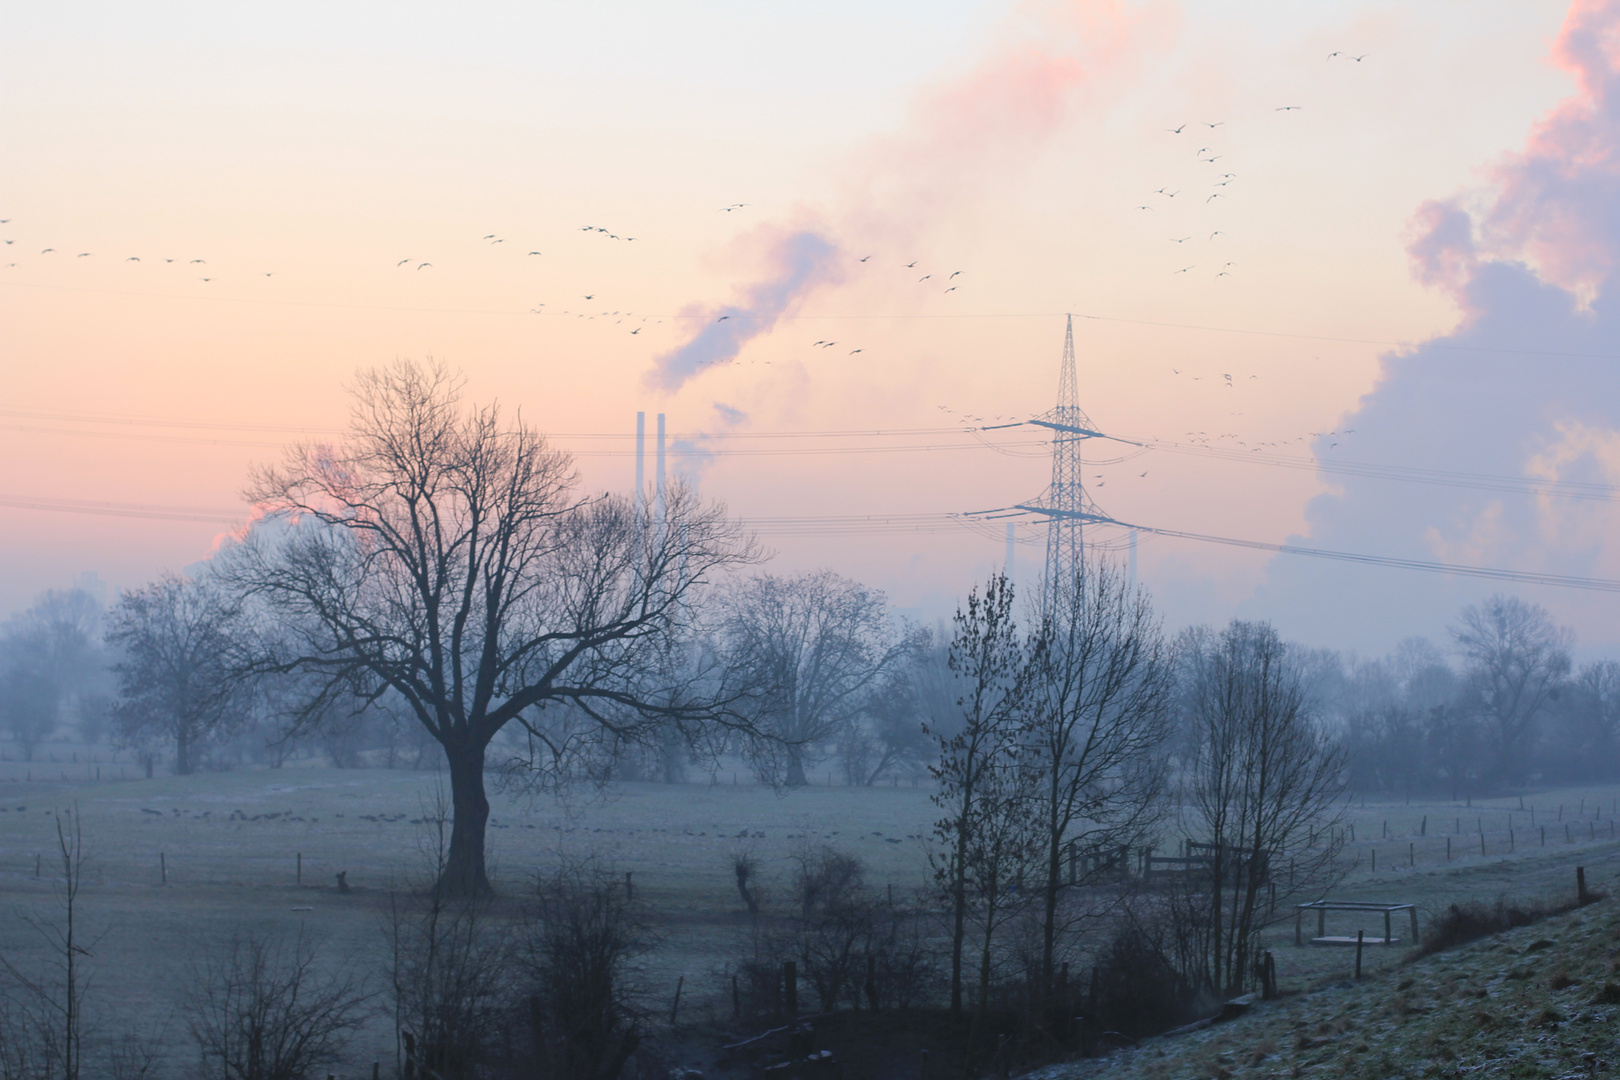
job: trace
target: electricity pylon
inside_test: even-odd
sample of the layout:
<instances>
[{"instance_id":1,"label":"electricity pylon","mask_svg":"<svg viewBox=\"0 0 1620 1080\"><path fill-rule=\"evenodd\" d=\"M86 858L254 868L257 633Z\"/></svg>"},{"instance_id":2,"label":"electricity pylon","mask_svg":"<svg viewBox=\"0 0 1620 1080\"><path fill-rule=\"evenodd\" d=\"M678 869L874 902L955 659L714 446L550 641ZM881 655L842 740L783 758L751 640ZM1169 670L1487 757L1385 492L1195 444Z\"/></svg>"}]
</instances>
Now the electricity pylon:
<instances>
[{"instance_id":1,"label":"electricity pylon","mask_svg":"<svg viewBox=\"0 0 1620 1080\"><path fill-rule=\"evenodd\" d=\"M1102 437L1079 405L1071 314L1067 321L1056 406L1030 423L1053 430L1051 482L1039 500L1021 504L1018 508L1045 515L1048 520L1046 560L1042 588L1042 607L1050 613L1059 595L1083 574L1085 562L1083 526L1086 521L1104 522L1109 520L1090 499L1083 485L1082 443L1089 438Z\"/></svg>"}]
</instances>

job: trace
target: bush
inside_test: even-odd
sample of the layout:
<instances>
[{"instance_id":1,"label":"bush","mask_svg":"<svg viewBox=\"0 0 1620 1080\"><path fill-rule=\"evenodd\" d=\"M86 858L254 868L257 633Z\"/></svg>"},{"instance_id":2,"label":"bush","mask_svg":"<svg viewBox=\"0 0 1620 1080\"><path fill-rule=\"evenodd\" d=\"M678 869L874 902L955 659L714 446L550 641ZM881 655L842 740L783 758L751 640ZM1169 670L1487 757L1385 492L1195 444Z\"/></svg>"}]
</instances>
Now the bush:
<instances>
[{"instance_id":1,"label":"bush","mask_svg":"<svg viewBox=\"0 0 1620 1080\"><path fill-rule=\"evenodd\" d=\"M1450 905L1429 917L1415 956L1427 956L1511 929L1530 925L1546 918L1572 910L1578 905L1574 902L1511 902L1499 897L1494 903L1474 902Z\"/></svg>"},{"instance_id":2,"label":"bush","mask_svg":"<svg viewBox=\"0 0 1620 1080\"><path fill-rule=\"evenodd\" d=\"M303 1080L321 1067L338 1063L348 1042L367 1016L371 996L362 980L341 972L318 972L314 950L301 935L290 943L251 936L233 939L227 951L207 956L198 970L187 1005L191 1033L201 1055L201 1075L226 1080Z\"/></svg>"}]
</instances>

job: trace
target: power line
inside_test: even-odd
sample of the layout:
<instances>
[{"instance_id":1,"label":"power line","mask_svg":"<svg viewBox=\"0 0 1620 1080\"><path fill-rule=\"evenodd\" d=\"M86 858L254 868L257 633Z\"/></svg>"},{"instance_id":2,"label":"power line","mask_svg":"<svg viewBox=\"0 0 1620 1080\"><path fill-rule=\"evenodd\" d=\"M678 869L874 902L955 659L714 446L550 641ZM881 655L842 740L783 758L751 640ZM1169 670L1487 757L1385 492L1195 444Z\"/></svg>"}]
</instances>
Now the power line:
<instances>
[{"instance_id":1,"label":"power line","mask_svg":"<svg viewBox=\"0 0 1620 1080\"><path fill-rule=\"evenodd\" d=\"M1455 344L1429 339L1419 341L1369 338L1183 323L1074 312L1074 318L1127 325L1309 341L1394 347L1420 346L1427 349L1496 355L1603 360L1620 360L1620 353L1602 353L1547 349ZM363 304L163 293L0 280L0 285L22 288L165 299L289 307L450 314L505 315L538 315L534 308L472 309ZM1069 312L885 313L736 312L727 316L731 320L802 321L906 321L996 319L1059 319ZM710 321L713 313L681 313L643 316L671 322Z\"/></svg>"}]
</instances>

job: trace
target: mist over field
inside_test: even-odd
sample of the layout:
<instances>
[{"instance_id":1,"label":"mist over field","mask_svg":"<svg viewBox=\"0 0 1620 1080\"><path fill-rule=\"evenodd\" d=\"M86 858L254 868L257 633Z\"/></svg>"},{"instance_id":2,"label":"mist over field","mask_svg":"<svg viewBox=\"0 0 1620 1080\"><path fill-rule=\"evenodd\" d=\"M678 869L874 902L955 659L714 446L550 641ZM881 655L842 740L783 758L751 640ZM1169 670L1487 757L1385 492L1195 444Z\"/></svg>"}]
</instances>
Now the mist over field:
<instances>
[{"instance_id":1,"label":"mist over field","mask_svg":"<svg viewBox=\"0 0 1620 1080\"><path fill-rule=\"evenodd\" d=\"M1094 0L922 4L396 8L37 6L9 20L0 67L0 356L0 1080L382 1080L1184 1076L1599 1075L1620 1014L1616 962L1599 954L1620 885L1620 552L1610 553L1620 442L1614 347L1620 1L1332 3Z\"/></svg>"}]
</instances>

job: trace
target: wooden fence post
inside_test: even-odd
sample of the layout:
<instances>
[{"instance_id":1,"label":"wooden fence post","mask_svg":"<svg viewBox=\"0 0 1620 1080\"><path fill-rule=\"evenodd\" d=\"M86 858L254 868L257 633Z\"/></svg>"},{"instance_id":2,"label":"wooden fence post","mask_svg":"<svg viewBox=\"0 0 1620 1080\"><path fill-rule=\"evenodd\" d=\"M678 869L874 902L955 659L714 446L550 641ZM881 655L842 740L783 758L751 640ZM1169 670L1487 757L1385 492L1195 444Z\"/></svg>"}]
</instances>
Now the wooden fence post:
<instances>
[{"instance_id":1,"label":"wooden fence post","mask_svg":"<svg viewBox=\"0 0 1620 1080\"><path fill-rule=\"evenodd\" d=\"M1577 898L1578 906L1584 906L1588 901L1588 895L1586 889L1584 870L1584 866L1576 866L1577 893Z\"/></svg>"},{"instance_id":2,"label":"wooden fence post","mask_svg":"<svg viewBox=\"0 0 1620 1080\"><path fill-rule=\"evenodd\" d=\"M1364 930L1358 929L1357 933L1355 953L1355 977L1358 981L1362 974L1362 958Z\"/></svg>"}]
</instances>

